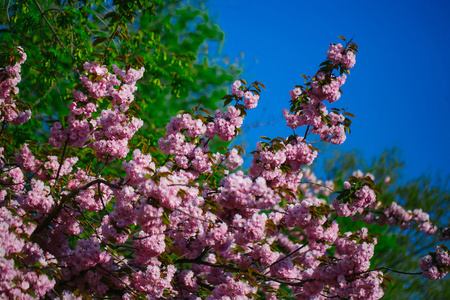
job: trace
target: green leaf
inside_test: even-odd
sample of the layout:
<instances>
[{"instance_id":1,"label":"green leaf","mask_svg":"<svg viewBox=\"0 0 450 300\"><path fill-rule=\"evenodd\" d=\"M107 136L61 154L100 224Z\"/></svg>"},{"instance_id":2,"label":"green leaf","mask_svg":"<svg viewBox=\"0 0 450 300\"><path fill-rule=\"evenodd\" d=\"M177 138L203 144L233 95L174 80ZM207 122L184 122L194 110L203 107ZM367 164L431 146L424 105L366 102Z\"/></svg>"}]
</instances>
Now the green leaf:
<instances>
[{"instance_id":1,"label":"green leaf","mask_svg":"<svg viewBox=\"0 0 450 300\"><path fill-rule=\"evenodd\" d=\"M95 46L103 42L108 40L108 38L104 37L95 37L95 39L93 43L93 46Z\"/></svg>"},{"instance_id":2,"label":"green leaf","mask_svg":"<svg viewBox=\"0 0 450 300\"><path fill-rule=\"evenodd\" d=\"M225 100L223 105L224 107L231 103L233 99L229 99Z\"/></svg>"},{"instance_id":3,"label":"green leaf","mask_svg":"<svg viewBox=\"0 0 450 300\"><path fill-rule=\"evenodd\" d=\"M247 84L246 80L242 79L239 79L239 82L240 80L242 84L247 85Z\"/></svg>"},{"instance_id":4,"label":"green leaf","mask_svg":"<svg viewBox=\"0 0 450 300\"><path fill-rule=\"evenodd\" d=\"M346 112L345 111L344 115L354 118L356 117L351 113L347 112Z\"/></svg>"},{"instance_id":5,"label":"green leaf","mask_svg":"<svg viewBox=\"0 0 450 300\"><path fill-rule=\"evenodd\" d=\"M135 57L138 62L142 64L145 64L145 62L144 58L140 55L136 55Z\"/></svg>"},{"instance_id":6,"label":"green leaf","mask_svg":"<svg viewBox=\"0 0 450 300\"><path fill-rule=\"evenodd\" d=\"M236 148L238 150L239 154L244 155L245 155L245 151L242 146L238 145L234 145L233 148Z\"/></svg>"},{"instance_id":7,"label":"green leaf","mask_svg":"<svg viewBox=\"0 0 450 300\"><path fill-rule=\"evenodd\" d=\"M221 100L228 99L232 99L235 97L232 95L226 95L222 97Z\"/></svg>"},{"instance_id":8,"label":"green leaf","mask_svg":"<svg viewBox=\"0 0 450 300\"><path fill-rule=\"evenodd\" d=\"M256 84L260 85L263 89L264 88L265 91L266 89L265 85L259 82L256 82Z\"/></svg>"},{"instance_id":9,"label":"green leaf","mask_svg":"<svg viewBox=\"0 0 450 300\"><path fill-rule=\"evenodd\" d=\"M208 115L211 115L211 112L206 109L200 107L199 110L203 112Z\"/></svg>"},{"instance_id":10,"label":"green leaf","mask_svg":"<svg viewBox=\"0 0 450 300\"><path fill-rule=\"evenodd\" d=\"M112 12L107 13L104 17L104 20L106 20L113 17L119 15L114 11Z\"/></svg>"}]
</instances>

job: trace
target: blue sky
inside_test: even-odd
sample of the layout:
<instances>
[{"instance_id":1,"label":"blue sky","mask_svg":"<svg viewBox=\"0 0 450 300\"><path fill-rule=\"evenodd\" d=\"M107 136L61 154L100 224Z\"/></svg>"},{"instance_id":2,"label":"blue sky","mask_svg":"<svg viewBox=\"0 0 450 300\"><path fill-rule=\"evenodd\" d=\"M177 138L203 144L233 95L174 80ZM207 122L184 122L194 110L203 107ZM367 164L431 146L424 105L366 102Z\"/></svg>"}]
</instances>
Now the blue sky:
<instances>
[{"instance_id":1,"label":"blue sky","mask_svg":"<svg viewBox=\"0 0 450 300\"><path fill-rule=\"evenodd\" d=\"M339 146L343 151L360 150L368 160L387 149L398 148L406 162L404 173L405 179L411 179L423 174L434 174L450 175L450 158L448 149L450 144L449 118L450 104L450 1L326 1L304 1L284 0L280 1L256 0L210 0L208 6L211 14L225 33L225 41L222 51L233 60L243 53L244 72L242 77L248 81L258 80L266 85L268 91L263 93L259 106L251 111L245 124L269 124L249 129L245 137L250 152L261 136L288 136L291 132L286 126L281 111L289 105L289 91L296 84L303 84L300 74L313 75L325 58L329 43L341 42L336 36L343 35L348 39L354 36L354 40L359 47L356 64L343 87L344 95L332 107L347 107L356 117L352 125L352 132L343 145L330 147L327 153Z\"/></svg>"}]
</instances>

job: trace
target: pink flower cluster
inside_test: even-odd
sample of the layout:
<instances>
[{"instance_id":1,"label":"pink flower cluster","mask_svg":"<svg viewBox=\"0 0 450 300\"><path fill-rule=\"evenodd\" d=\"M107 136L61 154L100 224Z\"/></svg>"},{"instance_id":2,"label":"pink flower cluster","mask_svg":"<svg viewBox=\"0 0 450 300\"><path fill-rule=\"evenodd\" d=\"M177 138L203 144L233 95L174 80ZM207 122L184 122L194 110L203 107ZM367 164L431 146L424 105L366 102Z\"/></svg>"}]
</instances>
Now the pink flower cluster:
<instances>
[{"instance_id":1,"label":"pink flower cluster","mask_svg":"<svg viewBox=\"0 0 450 300\"><path fill-rule=\"evenodd\" d=\"M99 125L99 129L93 134L94 140L89 146L93 148L96 152L98 157L105 161L107 157L114 158L114 157L121 158L125 158L129 151L127 144L128 142L143 124L143 120L132 117L130 121L128 116L117 109L113 110L110 109L101 111L101 116L97 120L97 124Z\"/></svg>"},{"instance_id":2,"label":"pink flower cluster","mask_svg":"<svg viewBox=\"0 0 450 300\"><path fill-rule=\"evenodd\" d=\"M245 108L248 109L252 109L256 107L258 103L260 96L245 88L240 80L236 80L231 86L231 94L233 95L240 100L243 98Z\"/></svg>"},{"instance_id":3,"label":"pink flower cluster","mask_svg":"<svg viewBox=\"0 0 450 300\"><path fill-rule=\"evenodd\" d=\"M449 250L445 247L440 245L436 247L435 252L428 255L424 257L419 260L419 267L423 272L423 276L429 279L436 280L444 278L450 270L450 254Z\"/></svg>"},{"instance_id":4,"label":"pink flower cluster","mask_svg":"<svg viewBox=\"0 0 450 300\"><path fill-rule=\"evenodd\" d=\"M356 63L355 54L353 51L349 50L346 51L342 45L343 44L337 43L339 44L330 44L330 48L327 52L328 59L334 64L341 64L347 69L351 69L355 64Z\"/></svg>"},{"instance_id":5,"label":"pink flower cluster","mask_svg":"<svg viewBox=\"0 0 450 300\"><path fill-rule=\"evenodd\" d=\"M34 180L34 178L31 182L31 190L27 194L23 195L19 195L18 201L22 208L26 210L35 210L41 213L48 213L51 209L53 207L54 201L53 197L50 194L50 187L45 185L45 183L40 180Z\"/></svg>"},{"instance_id":6,"label":"pink flower cluster","mask_svg":"<svg viewBox=\"0 0 450 300\"><path fill-rule=\"evenodd\" d=\"M334 193L335 184L332 180L328 180L324 182L316 177L310 168L302 168L302 180L299 188L302 192L305 198L312 198L316 195L320 194L327 197Z\"/></svg>"},{"instance_id":7,"label":"pink flower cluster","mask_svg":"<svg viewBox=\"0 0 450 300\"><path fill-rule=\"evenodd\" d=\"M334 199L332 207L336 210L338 216L352 216L357 213L361 214L364 210L366 208L370 206L375 203L376 199L376 194L369 186L365 185L360 189L356 190L354 193L354 198L347 202L341 202L337 199Z\"/></svg>"},{"instance_id":8,"label":"pink flower cluster","mask_svg":"<svg viewBox=\"0 0 450 300\"><path fill-rule=\"evenodd\" d=\"M232 277L228 277L225 282L219 285L212 291L212 295L207 298L207 300L224 299L238 299L242 300L253 299L253 297L249 297L247 296L256 293L257 289L251 286L245 282L240 280L236 280Z\"/></svg>"},{"instance_id":9,"label":"pink flower cluster","mask_svg":"<svg viewBox=\"0 0 450 300\"><path fill-rule=\"evenodd\" d=\"M86 210L92 212L96 212L104 208L104 206L113 198L113 193L111 189L106 185L102 184L94 185L86 189L81 190L74 199L79 206L81 210ZM88 175L85 171L78 168L78 170L69 180L67 186L68 190L74 190L81 187L86 184L93 181L98 178Z\"/></svg>"},{"instance_id":10,"label":"pink flower cluster","mask_svg":"<svg viewBox=\"0 0 450 300\"><path fill-rule=\"evenodd\" d=\"M260 176L253 181L251 177L245 175L241 172L237 172L228 175L221 179L221 192L216 200L218 204L225 208L232 209L242 209L251 208L268 209L279 203L281 199L271 188L266 185L266 180Z\"/></svg>"},{"instance_id":11,"label":"pink flower cluster","mask_svg":"<svg viewBox=\"0 0 450 300\"><path fill-rule=\"evenodd\" d=\"M25 186L24 187L25 179L24 174L21 169L16 167L14 167L4 170L2 175L0 178L0 184L2 184L10 188L11 190L15 192L23 190Z\"/></svg>"},{"instance_id":12,"label":"pink flower cluster","mask_svg":"<svg viewBox=\"0 0 450 300\"><path fill-rule=\"evenodd\" d=\"M70 112L68 120L68 127L64 129L60 122L56 122L52 127L49 142L52 146L59 148L66 142L71 146L80 147L85 147L88 140L93 139L95 140L87 145L96 151L97 157L103 161L110 161L116 158L124 158L129 151L128 142L143 124L142 120L132 117L128 111L130 103L135 99L133 94L137 89L135 83L143 76L144 68L137 70L133 69L123 70L114 65L114 74L109 72L107 68L96 62L87 62L83 65L85 72L80 77L83 90L72 90L74 101L68 105ZM100 106L101 99L105 99L114 107L101 110L100 116L95 119L94 114Z\"/></svg>"},{"instance_id":13,"label":"pink flower cluster","mask_svg":"<svg viewBox=\"0 0 450 300\"><path fill-rule=\"evenodd\" d=\"M332 45L328 53L328 60L318 73L313 76L312 80L306 83L306 88L299 86L290 91L291 100L294 105L290 112L287 109L283 110L283 114L287 122L287 126L293 129L303 126L311 126L310 133L318 134L322 141L330 142L337 145L342 144L346 138L346 126L348 126L348 122L344 115L340 114L336 111L328 113L323 100L332 103L338 100L341 96L341 87L345 82L347 77L342 72L353 67L355 63L355 53L350 50L346 51L341 44ZM341 69L341 76L336 77L333 73L334 69Z\"/></svg>"},{"instance_id":14,"label":"pink flower cluster","mask_svg":"<svg viewBox=\"0 0 450 300\"><path fill-rule=\"evenodd\" d=\"M238 132L237 130L242 124L243 120L240 110L233 106L228 106L226 114L220 110L215 111L215 118L208 122L206 119L195 118L190 114L186 113L172 118L170 123L166 126L167 134L164 138L159 139L158 144L161 151L169 155L174 155L174 161L178 167L187 170L193 170L195 174L208 173L212 171L211 167L215 164L221 164L226 160L226 166L231 169L235 169L243 163L243 159L239 155L236 149L231 150L226 156L216 152L212 157L209 153L209 149L208 142L217 136L223 141L228 141L237 136Z\"/></svg>"},{"instance_id":15,"label":"pink flower cluster","mask_svg":"<svg viewBox=\"0 0 450 300\"><path fill-rule=\"evenodd\" d=\"M273 188L284 188L296 193L299 184L302 177L301 168L308 165L311 165L318 154L311 146L304 142L302 137L297 136L289 141L279 139L274 141L273 145L259 142L256 149L253 153L252 165L249 168L250 175L255 179L261 177L265 179L268 187Z\"/></svg>"},{"instance_id":16,"label":"pink flower cluster","mask_svg":"<svg viewBox=\"0 0 450 300\"><path fill-rule=\"evenodd\" d=\"M148 265L145 271L140 271L134 274L133 275L133 280L132 284L136 289L137 291L145 293L149 299L157 299L162 297L165 290L172 291L173 289L171 283L176 271L176 269L172 264L163 269L160 268L161 263L158 265ZM128 294L124 294L124 299L135 299L132 295Z\"/></svg>"},{"instance_id":17,"label":"pink flower cluster","mask_svg":"<svg viewBox=\"0 0 450 300\"><path fill-rule=\"evenodd\" d=\"M64 176L70 174L74 165L79 161L77 157L66 158L60 167L60 159L56 156L47 156L45 162L35 158L33 154L29 149L26 143L22 145L20 152L15 154L15 161L21 168L27 172L31 173L41 180L44 181L51 181L56 179L57 175Z\"/></svg>"},{"instance_id":18,"label":"pink flower cluster","mask_svg":"<svg viewBox=\"0 0 450 300\"><path fill-rule=\"evenodd\" d=\"M302 272L303 280L313 280L298 288L296 286L293 290L304 297L299 299L305 299L308 297L313 297L323 292L324 288L328 285L328 290L327 297L331 297L346 298L351 297L355 299L380 299L384 294L381 284L383 281L383 276L382 272L376 271L367 271L370 265L369 261L374 252L374 246L377 242L376 239L372 239L367 233L367 229L363 228L360 232L353 234L349 232L345 233L342 237L337 238L335 242L335 254L333 259L324 263L317 262L315 267L306 270Z\"/></svg>"},{"instance_id":19,"label":"pink flower cluster","mask_svg":"<svg viewBox=\"0 0 450 300\"><path fill-rule=\"evenodd\" d=\"M127 226L137 224L138 217L135 213L134 206L137 204L139 195L136 194L134 189L128 186L120 191L115 192L116 199L114 211L109 214L104 216L102 220L102 225L98 231L99 236L103 236L104 239L120 244L125 243L129 237L129 231ZM140 224L143 228L152 219L148 218Z\"/></svg>"},{"instance_id":20,"label":"pink flower cluster","mask_svg":"<svg viewBox=\"0 0 450 300\"><path fill-rule=\"evenodd\" d=\"M155 164L152 159L152 155L145 155L138 149L133 150L133 159L128 162L123 162L123 168L127 175L124 180L130 185L133 186L145 181L147 175L153 175L155 171Z\"/></svg>"},{"instance_id":21,"label":"pink flower cluster","mask_svg":"<svg viewBox=\"0 0 450 300\"><path fill-rule=\"evenodd\" d=\"M386 224L393 225L399 225L401 229L405 230L409 228L412 222L418 223L418 229L428 235L432 235L437 234L438 228L430 222L429 214L424 212L420 209L410 210L407 211L401 206L395 202L392 202L389 206L384 209L383 214L376 217L372 215L364 218L373 223L374 221L378 224L382 226Z\"/></svg>"},{"instance_id":22,"label":"pink flower cluster","mask_svg":"<svg viewBox=\"0 0 450 300\"><path fill-rule=\"evenodd\" d=\"M341 93L340 89L343 84L345 84L347 76L344 74L338 77L328 76L322 71L317 73L311 83L310 100L310 104L316 104L326 100L330 103L332 103L340 99ZM318 79L320 78L325 78L322 80Z\"/></svg>"},{"instance_id":23,"label":"pink flower cluster","mask_svg":"<svg viewBox=\"0 0 450 300\"><path fill-rule=\"evenodd\" d=\"M240 128L243 122L243 118L241 116L242 112L237 108L233 106L228 106L226 114L220 110L216 110L215 115L214 122L210 122L206 124L207 128L205 135L205 137L212 139L216 135L223 141L229 141L234 138L237 134L237 129Z\"/></svg>"},{"instance_id":24,"label":"pink flower cluster","mask_svg":"<svg viewBox=\"0 0 450 300\"><path fill-rule=\"evenodd\" d=\"M5 299L32 299L44 297L54 286L56 281L41 272L46 270L52 256L44 253L39 246L31 242L27 242L24 237L28 237L35 227L34 225L25 223L21 217L13 214L10 210L5 207L0 207L0 298ZM32 267L37 263L42 266L40 271Z\"/></svg>"},{"instance_id":25,"label":"pink flower cluster","mask_svg":"<svg viewBox=\"0 0 450 300\"><path fill-rule=\"evenodd\" d=\"M16 49L20 57L14 65L8 65L2 70L0 70L0 122L11 122L12 124L17 126L22 124L31 118L31 111L22 105L17 105L22 103L15 101L19 92L17 85L21 80L21 66L27 58L26 54L20 46L16 48ZM11 58L11 62L15 62L15 58Z\"/></svg>"}]
</instances>

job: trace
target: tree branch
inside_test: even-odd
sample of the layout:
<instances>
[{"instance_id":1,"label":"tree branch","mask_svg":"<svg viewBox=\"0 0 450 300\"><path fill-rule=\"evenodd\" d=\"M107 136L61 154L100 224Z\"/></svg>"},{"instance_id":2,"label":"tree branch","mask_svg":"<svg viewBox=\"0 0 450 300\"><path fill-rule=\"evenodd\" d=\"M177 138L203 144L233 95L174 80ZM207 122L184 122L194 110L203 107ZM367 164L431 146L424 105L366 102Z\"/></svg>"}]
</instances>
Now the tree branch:
<instances>
[{"instance_id":1,"label":"tree branch","mask_svg":"<svg viewBox=\"0 0 450 300\"><path fill-rule=\"evenodd\" d=\"M57 206L50 212L42 223L36 227L35 231L32 233L31 237L34 237L43 230L50 225L53 220L57 217L64 206L67 202L77 195L80 191L85 190L94 185L101 183L115 189L122 189L122 187L110 183L102 179L97 179L83 186L77 188L72 191L67 195L62 195L60 204Z\"/></svg>"}]
</instances>

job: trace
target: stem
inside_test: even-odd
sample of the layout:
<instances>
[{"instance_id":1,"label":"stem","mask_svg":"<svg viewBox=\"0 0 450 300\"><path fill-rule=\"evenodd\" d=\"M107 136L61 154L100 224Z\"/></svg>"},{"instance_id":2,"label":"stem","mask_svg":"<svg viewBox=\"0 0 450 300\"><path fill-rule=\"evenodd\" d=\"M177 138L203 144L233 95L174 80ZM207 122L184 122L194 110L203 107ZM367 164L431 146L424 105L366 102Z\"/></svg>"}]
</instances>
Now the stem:
<instances>
[{"instance_id":1,"label":"stem","mask_svg":"<svg viewBox=\"0 0 450 300\"><path fill-rule=\"evenodd\" d=\"M305 132L303 139L304 140L306 140L308 133L308 132L310 125L308 125Z\"/></svg>"},{"instance_id":2,"label":"stem","mask_svg":"<svg viewBox=\"0 0 450 300\"><path fill-rule=\"evenodd\" d=\"M10 0L8 0L8 2L6 6L6 14L8 21L9 24L10 22L9 12Z\"/></svg>"},{"instance_id":3,"label":"stem","mask_svg":"<svg viewBox=\"0 0 450 300\"><path fill-rule=\"evenodd\" d=\"M223 268L227 270L238 272L243 270L236 267L230 265L220 264L215 264L200 260L196 258L197 259L181 259L177 261L174 261L174 263L191 263L204 265L212 267Z\"/></svg>"},{"instance_id":4,"label":"stem","mask_svg":"<svg viewBox=\"0 0 450 300\"><path fill-rule=\"evenodd\" d=\"M206 223L215 224L213 221L208 220L204 220L198 217L196 217L180 209L177 208L173 209L184 214L190 217Z\"/></svg>"},{"instance_id":5,"label":"stem","mask_svg":"<svg viewBox=\"0 0 450 300\"><path fill-rule=\"evenodd\" d=\"M306 244L308 243L304 244L295 250L291 252L287 255L268 266L262 271L264 271L268 268L269 268L274 265L280 262L289 257L293 254L297 252L303 248L307 245L309 244Z\"/></svg>"},{"instance_id":6,"label":"stem","mask_svg":"<svg viewBox=\"0 0 450 300\"><path fill-rule=\"evenodd\" d=\"M136 296L137 296L137 299L145 299L140 296L140 295L136 293L136 291L125 282L118 276L114 273L108 270L101 265L99 263L97 266L104 271L117 279L124 285L126 289Z\"/></svg>"},{"instance_id":7,"label":"stem","mask_svg":"<svg viewBox=\"0 0 450 300\"><path fill-rule=\"evenodd\" d=\"M69 138L68 137L66 141L65 141L62 155L60 161L57 173L55 180L55 182L54 186L56 185L59 178L60 173L64 159L65 154L67 145L69 140Z\"/></svg>"},{"instance_id":8,"label":"stem","mask_svg":"<svg viewBox=\"0 0 450 300\"><path fill-rule=\"evenodd\" d=\"M336 191L326 186L326 185L313 182L309 181L300 181L301 185L302 183L307 184L311 184L321 186L328 189L334 193L336 192Z\"/></svg>"},{"instance_id":9,"label":"stem","mask_svg":"<svg viewBox=\"0 0 450 300\"><path fill-rule=\"evenodd\" d=\"M256 81L255 81L251 83L244 91L245 92L249 91Z\"/></svg>"},{"instance_id":10,"label":"stem","mask_svg":"<svg viewBox=\"0 0 450 300\"><path fill-rule=\"evenodd\" d=\"M107 163L109 159L109 154L107 154L104 164L99 173L100 176L106 166Z\"/></svg>"},{"instance_id":11,"label":"stem","mask_svg":"<svg viewBox=\"0 0 450 300\"><path fill-rule=\"evenodd\" d=\"M104 59L105 59L107 54L112 41L117 31L120 27L120 23L119 25L118 23L115 29L111 35L109 39L109 41L104 53L104 54L101 59L100 61L103 63ZM120 22L122 19L122 17L121 17L118 22Z\"/></svg>"},{"instance_id":12,"label":"stem","mask_svg":"<svg viewBox=\"0 0 450 300\"><path fill-rule=\"evenodd\" d=\"M300 280L296 278L284 278L287 280L284 280L257 273L252 273L257 277L262 279L265 281L275 281L286 285L295 286L303 286L304 283L314 281L313 279L302 280L298 282L294 282L286 281L290 279L293 280ZM245 269L241 269L234 266L227 265L221 264L215 264L195 259L190 260L188 259L182 259L173 263L193 263L197 264L206 265L212 267L224 268L224 269L237 272L241 272L245 271Z\"/></svg>"},{"instance_id":13,"label":"stem","mask_svg":"<svg viewBox=\"0 0 450 300\"><path fill-rule=\"evenodd\" d=\"M214 289L214 287L212 287L200 281L198 281L197 284L201 287L202 287L210 291L213 291Z\"/></svg>"},{"instance_id":14,"label":"stem","mask_svg":"<svg viewBox=\"0 0 450 300\"><path fill-rule=\"evenodd\" d=\"M384 270L382 269L389 271L401 274L412 275L421 275L424 273L422 272L406 272L395 270L391 268L387 267L379 267L381 268L377 268L373 270Z\"/></svg>"},{"instance_id":15,"label":"stem","mask_svg":"<svg viewBox=\"0 0 450 300\"><path fill-rule=\"evenodd\" d=\"M412 275L421 275L424 273L422 272L405 272L396 270L389 267L377 267L379 268L374 268L374 269L359 273L353 274L349 274L348 276L360 275L372 272L372 271L385 270L401 274Z\"/></svg>"},{"instance_id":16,"label":"stem","mask_svg":"<svg viewBox=\"0 0 450 300\"><path fill-rule=\"evenodd\" d=\"M170 157L170 155L169 153L162 165L165 166L168 161Z\"/></svg>"},{"instance_id":17,"label":"stem","mask_svg":"<svg viewBox=\"0 0 450 300\"><path fill-rule=\"evenodd\" d=\"M197 261L201 261L204 256L208 253L211 248L210 246L206 247L205 248L199 256L193 259L193 260ZM180 261L185 260L187 259L179 259ZM174 261L174 263L178 263L178 261Z\"/></svg>"},{"instance_id":18,"label":"stem","mask_svg":"<svg viewBox=\"0 0 450 300\"><path fill-rule=\"evenodd\" d=\"M102 195L100 189L100 184L99 182L97 187L98 189L99 197L101 201L103 208L104 209L106 213L108 213L106 209L105 203L104 203Z\"/></svg>"}]
</instances>

